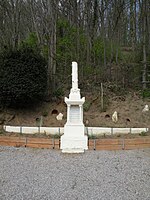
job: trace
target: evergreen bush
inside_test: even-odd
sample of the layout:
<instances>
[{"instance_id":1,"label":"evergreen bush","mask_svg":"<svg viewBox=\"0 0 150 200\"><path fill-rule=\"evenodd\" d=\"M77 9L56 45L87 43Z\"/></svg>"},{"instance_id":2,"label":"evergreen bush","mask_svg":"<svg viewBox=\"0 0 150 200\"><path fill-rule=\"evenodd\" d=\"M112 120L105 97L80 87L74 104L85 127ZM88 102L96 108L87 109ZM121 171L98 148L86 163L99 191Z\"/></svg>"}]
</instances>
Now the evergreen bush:
<instances>
[{"instance_id":1,"label":"evergreen bush","mask_svg":"<svg viewBox=\"0 0 150 200\"><path fill-rule=\"evenodd\" d=\"M40 100L44 97L47 85L47 71L46 62L44 58L40 55L31 49L26 47L19 50L12 50L1 53L0 58L0 101L2 105L9 106L16 106L14 107L30 105L37 102Z\"/></svg>"}]
</instances>

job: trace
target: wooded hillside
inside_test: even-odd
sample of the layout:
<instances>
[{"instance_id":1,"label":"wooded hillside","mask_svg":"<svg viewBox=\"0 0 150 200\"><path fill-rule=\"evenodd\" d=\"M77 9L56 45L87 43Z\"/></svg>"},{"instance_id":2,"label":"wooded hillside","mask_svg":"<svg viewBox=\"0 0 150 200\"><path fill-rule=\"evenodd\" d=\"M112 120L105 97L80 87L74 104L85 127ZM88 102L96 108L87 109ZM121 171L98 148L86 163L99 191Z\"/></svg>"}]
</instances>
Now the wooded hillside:
<instances>
[{"instance_id":1,"label":"wooded hillside","mask_svg":"<svg viewBox=\"0 0 150 200\"><path fill-rule=\"evenodd\" d=\"M103 83L113 92L124 91L128 88L139 90L143 88L146 96L150 96L149 88L150 88L150 0L61 0L0 0L0 51L8 49L17 49L23 46L27 46L31 47L45 57L47 61L48 71L48 86L47 95L52 97L52 94L56 96L63 94L63 88L70 83L71 65L71 61L77 61L79 65L80 86L83 91L100 89L100 84Z\"/></svg>"}]
</instances>

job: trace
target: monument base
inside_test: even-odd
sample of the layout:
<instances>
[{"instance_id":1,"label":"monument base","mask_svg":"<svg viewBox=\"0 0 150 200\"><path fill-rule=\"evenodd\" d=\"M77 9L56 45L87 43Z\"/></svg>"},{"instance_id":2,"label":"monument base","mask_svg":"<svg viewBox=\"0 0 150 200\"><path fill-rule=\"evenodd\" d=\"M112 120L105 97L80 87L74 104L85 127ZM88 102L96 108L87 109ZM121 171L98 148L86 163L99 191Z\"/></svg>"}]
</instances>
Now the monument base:
<instances>
[{"instance_id":1,"label":"monument base","mask_svg":"<svg viewBox=\"0 0 150 200\"><path fill-rule=\"evenodd\" d=\"M85 152L83 151L88 149L88 144L87 146L88 141L88 137L87 136L73 137L69 137L64 135L62 136L61 137L61 144L60 148L61 148L63 153L83 153Z\"/></svg>"},{"instance_id":2,"label":"monument base","mask_svg":"<svg viewBox=\"0 0 150 200\"><path fill-rule=\"evenodd\" d=\"M84 136L84 125L82 124L66 124L64 128L64 134L65 135L61 136L61 144L60 148L61 148L63 153L83 153L85 149L86 151L88 148L88 138L85 134Z\"/></svg>"}]
</instances>

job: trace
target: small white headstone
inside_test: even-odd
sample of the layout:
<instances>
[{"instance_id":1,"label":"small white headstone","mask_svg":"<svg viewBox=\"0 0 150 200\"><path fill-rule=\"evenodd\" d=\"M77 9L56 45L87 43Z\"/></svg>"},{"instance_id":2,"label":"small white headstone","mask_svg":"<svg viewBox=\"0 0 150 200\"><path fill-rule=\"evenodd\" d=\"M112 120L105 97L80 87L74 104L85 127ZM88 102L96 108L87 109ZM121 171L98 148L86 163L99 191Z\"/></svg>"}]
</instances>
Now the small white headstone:
<instances>
[{"instance_id":1,"label":"small white headstone","mask_svg":"<svg viewBox=\"0 0 150 200\"><path fill-rule=\"evenodd\" d=\"M115 111L112 116L112 121L116 123L118 120L118 116L117 111Z\"/></svg>"},{"instance_id":2,"label":"small white headstone","mask_svg":"<svg viewBox=\"0 0 150 200\"><path fill-rule=\"evenodd\" d=\"M147 105L145 105L144 110L143 108L142 112L146 112L149 111L149 106Z\"/></svg>"},{"instance_id":3,"label":"small white headstone","mask_svg":"<svg viewBox=\"0 0 150 200\"><path fill-rule=\"evenodd\" d=\"M60 121L63 119L63 114L61 113L59 113L56 117L57 120Z\"/></svg>"}]
</instances>

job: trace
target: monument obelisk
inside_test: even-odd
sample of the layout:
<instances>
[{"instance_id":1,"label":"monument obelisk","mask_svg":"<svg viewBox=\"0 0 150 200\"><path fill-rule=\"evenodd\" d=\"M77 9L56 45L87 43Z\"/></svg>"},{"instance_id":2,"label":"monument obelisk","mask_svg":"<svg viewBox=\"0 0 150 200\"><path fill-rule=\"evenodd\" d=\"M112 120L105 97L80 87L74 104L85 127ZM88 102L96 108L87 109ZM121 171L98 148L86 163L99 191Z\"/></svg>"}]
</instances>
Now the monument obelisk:
<instances>
[{"instance_id":1,"label":"monument obelisk","mask_svg":"<svg viewBox=\"0 0 150 200\"><path fill-rule=\"evenodd\" d=\"M85 101L85 97L81 98L80 91L80 90L78 87L78 66L76 62L72 62L72 87L70 91L69 98L65 97L65 102L67 105L67 121L64 127L64 135L61 136L61 145L60 147L64 153L83 153L85 149L86 151L88 148L88 144L87 146L88 140L88 139L86 135L85 134L85 127L83 123L83 105Z\"/></svg>"}]
</instances>

